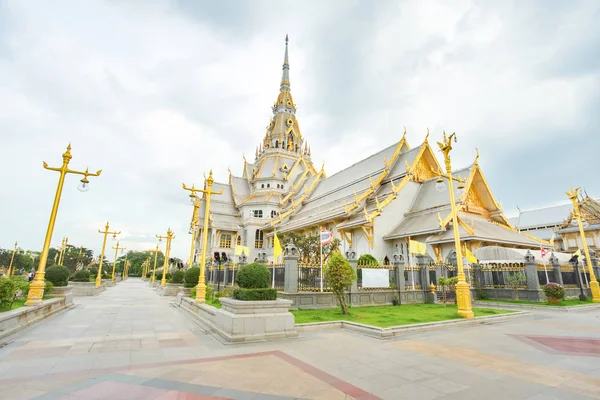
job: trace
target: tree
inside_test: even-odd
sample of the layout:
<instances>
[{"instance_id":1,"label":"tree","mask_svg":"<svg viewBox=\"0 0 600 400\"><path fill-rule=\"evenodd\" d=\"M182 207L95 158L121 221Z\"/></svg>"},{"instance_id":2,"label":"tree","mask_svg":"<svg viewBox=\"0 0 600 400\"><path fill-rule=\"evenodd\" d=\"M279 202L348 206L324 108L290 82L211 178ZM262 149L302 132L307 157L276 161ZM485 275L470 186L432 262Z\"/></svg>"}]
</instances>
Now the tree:
<instances>
[{"instance_id":1,"label":"tree","mask_svg":"<svg viewBox=\"0 0 600 400\"><path fill-rule=\"evenodd\" d=\"M129 276L141 276L142 269L142 265L146 260L150 258L150 272L153 268L154 264L154 253L150 251L128 251L126 255L122 255L117 258L117 262L116 271L122 274L124 265L125 258L127 258L129 265ZM162 252L159 251L157 261L157 270L163 267L164 263L164 256Z\"/></svg>"},{"instance_id":2,"label":"tree","mask_svg":"<svg viewBox=\"0 0 600 400\"><path fill-rule=\"evenodd\" d=\"M348 287L352 285L356 281L357 277L355 272L348 261L339 253L333 253L326 264L325 273L325 278L329 287L330 287L337 299L339 305L343 314L348 314L347 297L346 292Z\"/></svg>"},{"instance_id":3,"label":"tree","mask_svg":"<svg viewBox=\"0 0 600 400\"><path fill-rule=\"evenodd\" d=\"M438 280L438 288L442 288L442 293L443 301L444 305L447 305L447 292L454 292L455 290L455 286L458 281L458 277L445 278L447 277L439 277ZM455 298L455 302L456 304L456 300Z\"/></svg>"},{"instance_id":4,"label":"tree","mask_svg":"<svg viewBox=\"0 0 600 400\"><path fill-rule=\"evenodd\" d=\"M526 276L522 273L520 272L516 272L508 276L508 286L512 288L514 291L515 296L515 300L519 300L518 294L518 290L521 286L523 281L527 280Z\"/></svg>"},{"instance_id":5,"label":"tree","mask_svg":"<svg viewBox=\"0 0 600 400\"><path fill-rule=\"evenodd\" d=\"M320 256L320 239L319 235L305 235L294 232L282 234L278 232L278 236L282 246L285 247L288 243L292 243L298 250L300 261L306 263L315 262L315 263L319 262ZM323 261L326 262L334 253L338 252L341 245L340 239L335 238L328 244L323 246Z\"/></svg>"}]
</instances>

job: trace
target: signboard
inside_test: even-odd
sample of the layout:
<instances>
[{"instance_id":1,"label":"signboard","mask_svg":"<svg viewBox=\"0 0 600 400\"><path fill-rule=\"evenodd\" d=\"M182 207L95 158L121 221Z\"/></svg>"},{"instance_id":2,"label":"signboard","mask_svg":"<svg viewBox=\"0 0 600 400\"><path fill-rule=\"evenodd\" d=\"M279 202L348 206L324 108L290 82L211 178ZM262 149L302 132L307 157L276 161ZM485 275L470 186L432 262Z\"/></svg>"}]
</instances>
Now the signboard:
<instances>
[{"instance_id":1,"label":"signboard","mask_svg":"<svg viewBox=\"0 0 600 400\"><path fill-rule=\"evenodd\" d=\"M362 288L390 288L389 275L389 269L384 269L362 268Z\"/></svg>"}]
</instances>

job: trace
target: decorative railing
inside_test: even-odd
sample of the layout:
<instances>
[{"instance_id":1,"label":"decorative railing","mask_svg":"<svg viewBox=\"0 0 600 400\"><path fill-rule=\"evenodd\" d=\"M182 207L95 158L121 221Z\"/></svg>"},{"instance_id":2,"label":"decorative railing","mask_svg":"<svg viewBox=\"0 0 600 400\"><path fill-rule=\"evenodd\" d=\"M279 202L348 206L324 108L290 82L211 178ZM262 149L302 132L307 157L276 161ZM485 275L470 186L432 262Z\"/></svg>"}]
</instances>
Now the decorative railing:
<instances>
[{"instance_id":1,"label":"decorative railing","mask_svg":"<svg viewBox=\"0 0 600 400\"><path fill-rule=\"evenodd\" d=\"M275 264L268 264L267 267L271 274L271 279L275 276L274 284L274 288L280 291L284 291L285 277L285 268L283 263L277 263Z\"/></svg>"},{"instance_id":2,"label":"decorative railing","mask_svg":"<svg viewBox=\"0 0 600 400\"><path fill-rule=\"evenodd\" d=\"M357 265L357 284L358 290L392 290L397 288L396 267L389 265L366 264L362 265ZM365 280L363 279L365 274L369 274L366 278L368 285L367 287L362 286Z\"/></svg>"},{"instance_id":3,"label":"decorative railing","mask_svg":"<svg viewBox=\"0 0 600 400\"><path fill-rule=\"evenodd\" d=\"M299 263L298 266L298 291L311 292L316 292L320 291L321 285L321 279L325 279L321 277L321 268L320 264L312 263L311 264ZM323 281L323 291L330 291L327 286L326 281Z\"/></svg>"},{"instance_id":4,"label":"decorative railing","mask_svg":"<svg viewBox=\"0 0 600 400\"><path fill-rule=\"evenodd\" d=\"M514 286L518 288L528 288L525 264L523 263L493 263L489 264L473 265L472 271L476 286L480 288L509 288L514 289ZM509 277L518 273L521 274L523 278L517 283L515 285L509 284Z\"/></svg>"}]
</instances>

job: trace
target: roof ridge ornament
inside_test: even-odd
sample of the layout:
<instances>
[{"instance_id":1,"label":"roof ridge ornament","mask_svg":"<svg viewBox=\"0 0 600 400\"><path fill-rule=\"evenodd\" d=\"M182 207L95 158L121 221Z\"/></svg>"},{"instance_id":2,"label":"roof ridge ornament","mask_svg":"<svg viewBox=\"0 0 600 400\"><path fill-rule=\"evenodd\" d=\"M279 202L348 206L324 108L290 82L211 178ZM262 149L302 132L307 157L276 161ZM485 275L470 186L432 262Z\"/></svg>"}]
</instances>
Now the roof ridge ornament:
<instances>
[{"instance_id":1,"label":"roof ridge ornament","mask_svg":"<svg viewBox=\"0 0 600 400\"><path fill-rule=\"evenodd\" d=\"M476 166L479 166L479 152L478 148L475 148L476 152L476 156L473 164Z\"/></svg>"}]
</instances>

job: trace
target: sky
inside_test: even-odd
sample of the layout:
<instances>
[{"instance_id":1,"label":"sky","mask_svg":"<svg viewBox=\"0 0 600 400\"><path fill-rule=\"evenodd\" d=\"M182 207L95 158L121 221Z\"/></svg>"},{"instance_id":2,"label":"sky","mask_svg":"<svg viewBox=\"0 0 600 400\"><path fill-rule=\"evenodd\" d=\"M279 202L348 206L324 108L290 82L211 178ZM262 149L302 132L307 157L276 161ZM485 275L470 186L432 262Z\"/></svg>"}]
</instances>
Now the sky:
<instances>
[{"instance_id":1,"label":"sky","mask_svg":"<svg viewBox=\"0 0 600 400\"><path fill-rule=\"evenodd\" d=\"M452 156L454 169L471 165L478 147L482 170L508 217L522 210L568 202L564 193L571 185L584 187L591 196L600 196L597 156L600 145L600 1L383 1L335 0L321 1L221 0L71 1L0 0L0 180L0 247L11 248L16 239L24 249L42 248L59 173L43 169L42 160L57 168L68 143L72 145L71 169L103 170L99 178L90 178L90 191L78 192L78 175L67 175L52 241L54 247L67 235L71 244L100 251L103 236L97 232L109 221L111 230L121 230L120 243L133 251L154 248L157 234L165 234L169 226L175 233L171 254L187 261L191 237L188 232L192 208L180 183L202 185L204 173L212 169L216 181L227 182L229 169L241 175L244 153L250 161L264 134L279 87L285 35L289 33L290 81L302 133L311 148L313 161L330 175L401 139L405 125L410 146L421 144L429 127L431 144L445 131L458 133Z\"/></svg>"}]
</instances>

